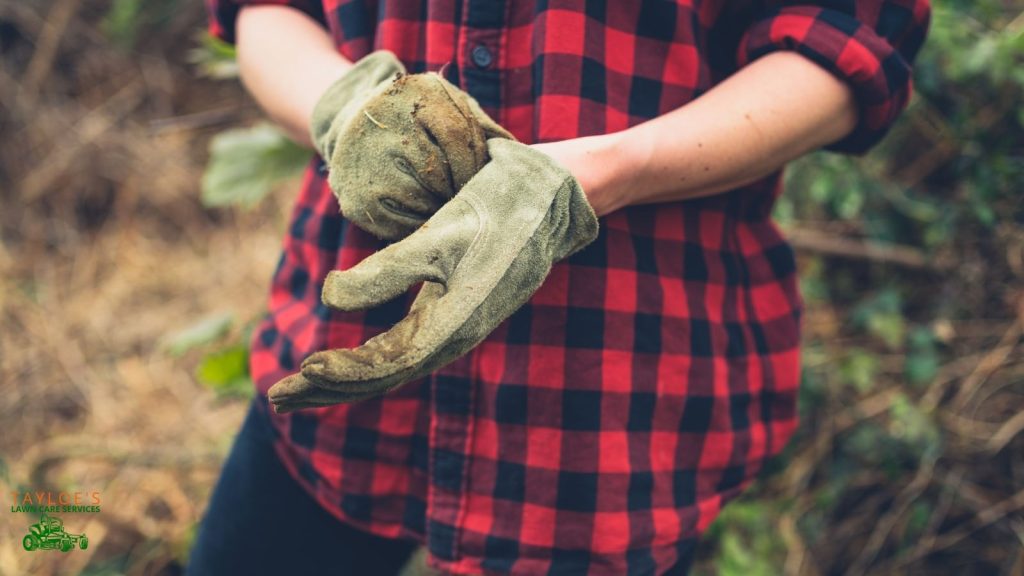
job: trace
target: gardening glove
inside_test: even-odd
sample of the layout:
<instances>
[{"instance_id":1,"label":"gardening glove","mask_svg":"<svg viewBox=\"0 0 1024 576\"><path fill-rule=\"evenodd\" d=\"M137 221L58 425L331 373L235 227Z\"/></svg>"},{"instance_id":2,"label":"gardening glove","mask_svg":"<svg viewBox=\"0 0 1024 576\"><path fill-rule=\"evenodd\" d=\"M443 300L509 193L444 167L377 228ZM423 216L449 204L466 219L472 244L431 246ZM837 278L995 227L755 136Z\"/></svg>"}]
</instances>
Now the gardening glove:
<instances>
[{"instance_id":1,"label":"gardening glove","mask_svg":"<svg viewBox=\"0 0 1024 576\"><path fill-rule=\"evenodd\" d=\"M315 106L311 122L311 135L316 148L329 167L328 181L346 218L380 238L394 240L405 237L424 222L462 187L488 161L486 140L492 137L513 138L510 134L485 114L474 99L435 73L407 75L403 66L389 51L377 51L363 58L322 95Z\"/></svg>"},{"instance_id":2,"label":"gardening glove","mask_svg":"<svg viewBox=\"0 0 1024 576\"><path fill-rule=\"evenodd\" d=\"M412 235L373 254L349 270L331 272L326 279L321 298L331 308L346 311L369 309L398 296L418 282L425 281L407 316L388 331L374 337L358 348L329 350L312 354L303 362L300 373L281 380L270 389L269 398L278 412L356 401L380 395L414 379L428 375L471 350L536 292L554 264L595 240L599 222L576 180L550 157L519 142L492 138L487 144L491 160L461 191Z\"/></svg>"}]
</instances>

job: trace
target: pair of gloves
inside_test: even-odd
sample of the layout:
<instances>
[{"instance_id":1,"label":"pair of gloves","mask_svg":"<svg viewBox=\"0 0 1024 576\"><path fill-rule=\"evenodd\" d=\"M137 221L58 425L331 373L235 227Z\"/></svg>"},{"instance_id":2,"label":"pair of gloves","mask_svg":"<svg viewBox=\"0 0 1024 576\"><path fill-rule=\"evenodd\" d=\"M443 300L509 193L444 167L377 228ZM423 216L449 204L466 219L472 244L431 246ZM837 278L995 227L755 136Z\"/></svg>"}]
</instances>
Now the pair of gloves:
<instances>
[{"instance_id":1,"label":"pair of gloves","mask_svg":"<svg viewBox=\"0 0 1024 576\"><path fill-rule=\"evenodd\" d=\"M408 75L392 53L379 51L364 58L323 94L314 110L311 129L315 145L329 167L328 181L346 218L375 235L394 242L348 270L330 272L323 287L322 302L334 309L348 311L370 309L402 294L418 282L424 283L407 316L393 327L356 348L320 351L305 359L299 372L276 383L268 395L277 412L356 401L383 394L405 383L427 375L468 352L529 299L542 283L553 265L596 239L599 223L576 179L548 156L516 141L508 132L488 117L470 96L434 73Z\"/></svg>"}]
</instances>

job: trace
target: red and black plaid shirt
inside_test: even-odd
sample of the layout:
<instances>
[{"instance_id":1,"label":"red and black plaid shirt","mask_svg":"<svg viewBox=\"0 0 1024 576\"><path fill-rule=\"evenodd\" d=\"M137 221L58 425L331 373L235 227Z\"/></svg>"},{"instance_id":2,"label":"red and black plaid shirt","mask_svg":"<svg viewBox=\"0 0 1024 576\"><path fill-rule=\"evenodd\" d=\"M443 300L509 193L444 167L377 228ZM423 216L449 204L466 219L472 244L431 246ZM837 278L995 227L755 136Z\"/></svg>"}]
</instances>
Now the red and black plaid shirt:
<instances>
[{"instance_id":1,"label":"red and black plaid shirt","mask_svg":"<svg viewBox=\"0 0 1024 576\"><path fill-rule=\"evenodd\" d=\"M629 207L602 218L600 236L592 245L556 266L533 298L468 355L429 377L374 400L283 415L268 414L279 436L278 453L297 479L330 513L379 535L424 541L433 565L454 573L575 574L651 574L685 570L696 538L786 442L796 425L801 303L792 252L769 217L781 178L776 174L739 190L693 201ZM911 62L923 39L930 11L927 1L732 2L703 0L324 0L279 0L324 24L343 55L354 61L376 49L392 50L412 72L441 69L524 143L551 141L618 131L687 104L749 61L775 50L795 50L847 81L855 91L862 115L855 131L831 149L859 153L878 141L909 99ZM333 312L320 303L321 284L329 270L349 268L382 246L376 239L343 219L316 160L307 171L272 285L268 314L252 341L251 370L261 395L313 351L358 345L403 318L409 297L360 314ZM212 33L231 42L240 1L208 0Z\"/></svg>"}]
</instances>

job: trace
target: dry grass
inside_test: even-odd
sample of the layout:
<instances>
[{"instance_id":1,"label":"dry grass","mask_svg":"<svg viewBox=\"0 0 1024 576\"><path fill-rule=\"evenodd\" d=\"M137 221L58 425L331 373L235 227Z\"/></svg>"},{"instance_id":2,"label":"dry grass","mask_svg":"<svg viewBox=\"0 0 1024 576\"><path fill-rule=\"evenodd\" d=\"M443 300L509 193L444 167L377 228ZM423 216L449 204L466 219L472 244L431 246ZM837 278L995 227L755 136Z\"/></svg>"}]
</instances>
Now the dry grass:
<instances>
[{"instance_id":1,"label":"dry grass","mask_svg":"<svg viewBox=\"0 0 1024 576\"><path fill-rule=\"evenodd\" d=\"M194 380L195 353L173 359L161 346L162 338L213 313L232 312L243 321L261 314L289 206L287 190L252 212L215 212L200 207L197 190L209 135L224 126L177 126L173 118L202 110L234 108L234 120L253 115L252 107L236 83L199 80L183 60L203 16L194 2L159 29L139 52L121 52L107 44L95 21L104 3L57 1L48 6L0 2L4 54L0 64L0 204L0 417L0 456L9 468L9 481L0 483L4 508L0 521L0 575L76 574L85 566L117 559L129 574L176 574L192 528L200 515L220 463L243 414L244 402L221 402ZM68 529L88 533L90 549L68 554L26 553L19 542L34 516L8 512L11 491L23 486L39 490L101 490L103 502L101 514L67 516Z\"/></svg>"}]
</instances>

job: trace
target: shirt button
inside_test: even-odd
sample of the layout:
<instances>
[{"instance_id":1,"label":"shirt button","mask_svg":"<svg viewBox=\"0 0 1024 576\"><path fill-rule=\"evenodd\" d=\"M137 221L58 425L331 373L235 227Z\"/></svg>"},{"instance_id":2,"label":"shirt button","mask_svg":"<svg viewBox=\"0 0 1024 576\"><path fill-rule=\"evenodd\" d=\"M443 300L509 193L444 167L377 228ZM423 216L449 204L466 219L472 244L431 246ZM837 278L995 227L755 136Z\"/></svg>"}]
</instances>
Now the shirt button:
<instances>
[{"instance_id":1,"label":"shirt button","mask_svg":"<svg viewBox=\"0 0 1024 576\"><path fill-rule=\"evenodd\" d=\"M493 56L490 50L485 45L478 45L472 50L471 55L472 60L479 68L487 68L493 61Z\"/></svg>"}]
</instances>

